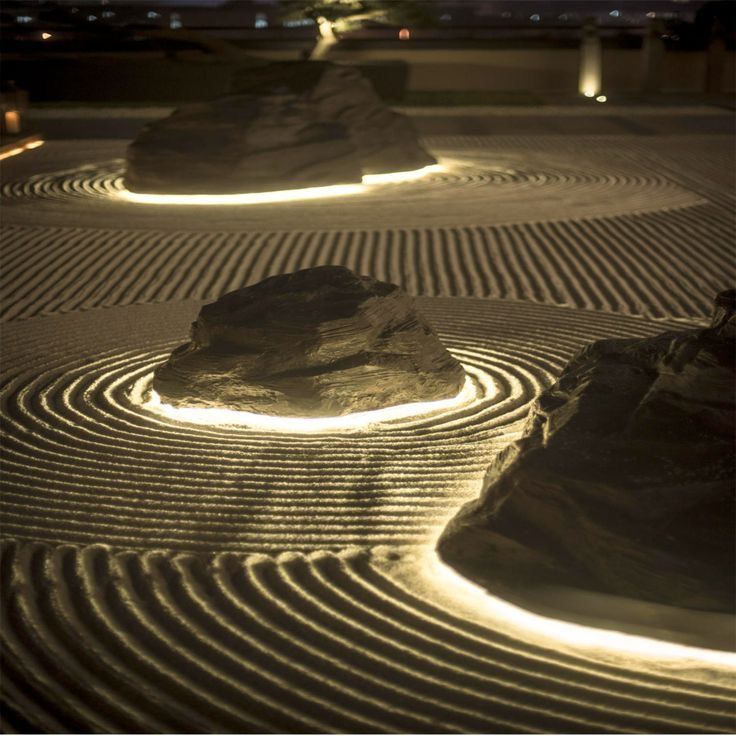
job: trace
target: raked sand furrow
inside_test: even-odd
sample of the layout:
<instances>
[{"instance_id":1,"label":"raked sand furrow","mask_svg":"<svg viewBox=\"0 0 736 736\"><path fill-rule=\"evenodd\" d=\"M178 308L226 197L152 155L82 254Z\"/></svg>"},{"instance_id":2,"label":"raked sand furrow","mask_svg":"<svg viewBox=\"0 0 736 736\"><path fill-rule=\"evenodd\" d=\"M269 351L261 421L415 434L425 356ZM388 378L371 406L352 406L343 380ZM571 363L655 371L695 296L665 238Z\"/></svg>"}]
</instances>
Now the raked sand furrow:
<instances>
[{"instance_id":1,"label":"raked sand furrow","mask_svg":"<svg viewBox=\"0 0 736 736\"><path fill-rule=\"evenodd\" d=\"M720 686L721 698L695 694L708 689L701 674L685 667L677 680L666 675L657 679L634 659L617 668L599 666L579 654L566 654L455 618L451 636L428 645L438 626L427 625L427 607L439 622L444 612L431 601L401 596L392 604L392 585L374 586L389 553L395 565L401 565L402 549L311 554L201 556L168 552L117 552L100 545L82 548L10 542L1 548L6 575L2 605L5 616L18 598L24 601L5 626L8 639L23 640L27 660L34 657L33 682L24 682L24 672L15 667L7 690L33 692L53 703L52 712L38 711L38 724L59 721L87 730L148 729L153 732L180 727L180 718L188 709L197 713L189 723L189 732L237 731L480 732L728 732L733 725L732 694ZM66 641L59 667L47 650L60 636ZM141 694L137 701L127 702L122 679ZM90 609L76 620L81 590ZM94 654L104 652L105 660L95 665ZM85 666L94 677L78 679ZM29 638L27 630L44 633Z\"/></svg>"},{"instance_id":2,"label":"raked sand furrow","mask_svg":"<svg viewBox=\"0 0 736 736\"><path fill-rule=\"evenodd\" d=\"M47 542L87 544L102 541L116 546L205 550L339 549L350 545L419 544L431 538L459 504L475 494L491 455L517 434L531 402L579 347L598 337L654 334L662 329L658 323L528 304L457 299L421 299L418 304L468 371L475 394L464 403L430 414L341 431L299 434L239 426L181 423L144 406L146 378L177 342L174 335L188 323L197 304L121 308L107 311L105 335L87 331L95 313L45 318L6 326L5 345L19 355L3 390L5 492L2 504L5 534ZM147 320L156 313L161 322Z\"/></svg>"},{"instance_id":3,"label":"raked sand furrow","mask_svg":"<svg viewBox=\"0 0 736 736\"><path fill-rule=\"evenodd\" d=\"M26 250L29 229L8 227L5 237L5 284L2 288L4 320L23 319L36 315L129 304L197 298L207 299L276 274L318 265L337 264L398 284L415 294L507 298L655 317L697 317L707 314L712 294L736 280L732 240L733 223L712 222L712 207L705 205L669 213L491 226L347 232L336 245L334 231L296 233L287 238L273 234L131 231L32 229L34 237L48 242L43 257L12 258Z\"/></svg>"},{"instance_id":4,"label":"raked sand furrow","mask_svg":"<svg viewBox=\"0 0 736 736\"><path fill-rule=\"evenodd\" d=\"M577 703L573 697L562 698L538 681L530 688L524 672L517 668L509 679L497 672L484 679L469 677L462 667L453 667L446 660L432 656L425 646L416 647L404 630L382 631L384 622L370 617L365 609L366 603L362 595L355 598L345 594L337 587L324 584L325 578L318 572L321 565L299 564L303 559L299 554L279 558L278 568L264 563L260 572L262 580L274 596L291 610L301 611L304 618L312 621L322 619L325 623L315 630L315 634L324 638L331 646L351 646L383 679L403 681L426 693L432 702L450 707L462 718L462 730L483 729L483 713L490 705L496 718L511 727L533 732L544 730L563 732L581 726L592 732L613 729L615 719L594 705Z\"/></svg>"},{"instance_id":5,"label":"raked sand furrow","mask_svg":"<svg viewBox=\"0 0 736 736\"><path fill-rule=\"evenodd\" d=\"M491 661L495 667L516 670L520 656L526 660L525 673L532 677L544 679L547 688L570 685L580 688L578 695L584 692L596 693L596 703L603 704L608 696L623 699L618 708L631 709L631 697L639 704L667 703L661 691L677 696L683 713L702 714L722 713L729 719L733 713L731 698L733 687L720 687L711 683L706 686L696 680L641 671L632 672L628 667L557 650L553 655L542 645L520 644L518 639L501 630L492 630L464 619L456 612L443 608L417 584L408 585L391 573L391 563L403 557L392 548L374 548L370 553L355 548L335 554L312 552L306 559L325 557L315 568L322 582L339 589L346 595L353 594L380 619L393 625L400 623L424 641L452 651L467 673L483 673Z\"/></svg>"},{"instance_id":6,"label":"raked sand furrow","mask_svg":"<svg viewBox=\"0 0 736 736\"><path fill-rule=\"evenodd\" d=\"M716 151L707 148L702 172L663 147L655 151L630 137L545 138L461 137L432 140L444 168L420 180L374 186L358 195L284 205L210 206L160 206L120 201L120 159L91 163L87 152L68 142L49 144L48 160L79 158L84 166L18 179L2 185L5 228L2 310L4 320L24 319L37 315L128 304L187 299L206 299L275 274L321 264L338 264L400 284L413 294L507 298L662 318L700 318L708 312L711 295L735 280L732 206L709 179ZM613 159L607 145L616 146Z\"/></svg>"},{"instance_id":7,"label":"raked sand furrow","mask_svg":"<svg viewBox=\"0 0 736 736\"><path fill-rule=\"evenodd\" d=\"M419 708L433 719L441 718L442 712L451 713L450 722L442 725L454 731L482 731L483 711L491 705L500 731L534 731L528 713L520 713L507 700L489 696L484 703L450 682L445 685L433 673L418 669L406 658L398 661L384 642L366 641L360 629L350 624L349 611L337 614L331 609L329 602L317 599L300 585L284 585L280 569L275 568L264 557L254 557L246 566L249 583L259 594L259 600L275 609L281 618L299 621L309 639L334 656L348 650L352 652L354 661L359 663L371 679L388 684L394 691L395 697L408 699L414 711Z\"/></svg>"},{"instance_id":8,"label":"raked sand furrow","mask_svg":"<svg viewBox=\"0 0 736 736\"><path fill-rule=\"evenodd\" d=\"M587 688L569 668L567 681L559 677L565 670L557 665L540 672L540 661L528 656L529 652L517 649L505 668L501 665L504 651L499 647L493 651L493 674L489 675L488 668L468 667L468 657L459 656L454 664L442 639L434 650L425 636L423 623L397 608L388 615L373 610L374 597L360 575L346 575L342 562L361 556L369 566L366 555L353 552L337 555L312 554L309 558L294 554L281 555L272 578L272 589L282 591L281 599L292 603L304 598L332 624L328 627L332 634L343 631L344 640L369 652L379 651L390 667L435 672L445 684L444 689L456 693L451 698L453 702L477 703L478 698L489 699L542 716L547 728L562 730L574 723L586 723L594 731L613 727L622 731L634 729L648 723L654 728L671 728L677 717L669 706L650 702L643 707L641 692L626 698L603 677L599 677L599 688ZM683 728L703 727L691 713L682 712L678 727ZM540 701L545 699L556 704L551 718ZM526 668L519 667L519 659L527 655ZM454 628L458 638L462 638L462 624ZM730 722L728 715L722 720L726 728ZM534 730L543 727L538 723L528 727Z\"/></svg>"},{"instance_id":9,"label":"raked sand furrow","mask_svg":"<svg viewBox=\"0 0 736 736\"><path fill-rule=\"evenodd\" d=\"M262 618L250 602L240 604L234 601L227 585L223 588L218 580L218 561L213 561L212 567L196 556L180 555L171 561L161 556L155 561L166 577L166 592L182 619L217 645L225 645L231 658L244 658L257 665L262 677L273 680L275 686L287 689L291 707L310 714L324 723L323 730L332 731L342 728L383 731L391 730L395 710L406 721L412 720L412 712L366 694L364 689L351 687L349 672L344 666L335 675L329 661L318 648L312 647L300 652L292 628L280 631ZM328 695L336 689L342 691L339 702Z\"/></svg>"}]
</instances>

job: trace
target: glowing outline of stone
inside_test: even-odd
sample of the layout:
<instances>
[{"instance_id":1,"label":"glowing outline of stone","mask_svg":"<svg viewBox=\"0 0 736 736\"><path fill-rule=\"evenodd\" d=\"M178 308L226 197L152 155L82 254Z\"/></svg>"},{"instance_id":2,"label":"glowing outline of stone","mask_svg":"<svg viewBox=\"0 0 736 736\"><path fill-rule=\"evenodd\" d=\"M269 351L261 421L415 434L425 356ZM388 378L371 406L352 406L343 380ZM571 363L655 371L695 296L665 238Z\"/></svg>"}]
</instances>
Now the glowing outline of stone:
<instances>
[{"instance_id":1,"label":"glowing outline of stone","mask_svg":"<svg viewBox=\"0 0 736 736\"><path fill-rule=\"evenodd\" d=\"M131 401L158 416L183 423L213 426L236 426L279 433L322 433L346 431L387 424L402 419L422 419L446 410L471 405L478 397L475 381L482 383L485 391L484 396L492 398L497 391L491 379L484 381L482 376L471 370L464 366L467 374L463 387L454 397L427 402L411 402L378 409L331 417L306 417L280 416L212 407L176 407L162 402L159 394L150 387L151 374L144 376L135 383L130 394Z\"/></svg>"},{"instance_id":2,"label":"glowing outline of stone","mask_svg":"<svg viewBox=\"0 0 736 736\"><path fill-rule=\"evenodd\" d=\"M133 192L123 188L114 193L114 197L136 204L167 205L198 205L221 206L266 204L295 201L303 201L344 196L349 196L366 193L373 187L391 183L398 183L418 180L430 174L445 171L445 167L440 164L432 164L416 170L367 175L363 176L360 184L340 184L318 187L307 187L299 189L279 190L264 192L221 194L157 194Z\"/></svg>"}]
</instances>

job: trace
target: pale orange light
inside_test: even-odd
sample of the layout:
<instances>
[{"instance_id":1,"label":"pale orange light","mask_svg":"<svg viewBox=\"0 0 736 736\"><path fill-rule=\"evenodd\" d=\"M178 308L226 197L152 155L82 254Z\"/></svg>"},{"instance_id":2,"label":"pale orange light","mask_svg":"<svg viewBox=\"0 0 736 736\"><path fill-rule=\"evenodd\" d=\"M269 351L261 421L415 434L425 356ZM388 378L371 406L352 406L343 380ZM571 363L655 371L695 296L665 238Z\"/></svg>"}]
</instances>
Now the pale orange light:
<instances>
[{"instance_id":1,"label":"pale orange light","mask_svg":"<svg viewBox=\"0 0 736 736\"><path fill-rule=\"evenodd\" d=\"M406 28L402 28L399 32L398 36L400 40L409 40L411 36L411 34L410 30Z\"/></svg>"},{"instance_id":2,"label":"pale orange light","mask_svg":"<svg viewBox=\"0 0 736 736\"><path fill-rule=\"evenodd\" d=\"M21 120L19 112L10 110L4 113L5 128L8 134L16 134L20 132L21 128Z\"/></svg>"},{"instance_id":3,"label":"pale orange light","mask_svg":"<svg viewBox=\"0 0 736 736\"><path fill-rule=\"evenodd\" d=\"M43 40L47 40L50 38L52 38L52 34L47 32L42 32L41 36Z\"/></svg>"}]
</instances>

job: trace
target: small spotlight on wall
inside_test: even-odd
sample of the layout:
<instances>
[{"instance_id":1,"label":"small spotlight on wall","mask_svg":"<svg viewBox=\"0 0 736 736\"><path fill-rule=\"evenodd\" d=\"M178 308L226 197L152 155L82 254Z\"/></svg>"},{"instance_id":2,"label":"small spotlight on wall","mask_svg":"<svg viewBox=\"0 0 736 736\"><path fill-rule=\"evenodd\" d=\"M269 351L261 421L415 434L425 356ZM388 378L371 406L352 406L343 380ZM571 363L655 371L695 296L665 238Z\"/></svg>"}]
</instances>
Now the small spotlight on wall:
<instances>
[{"instance_id":1,"label":"small spotlight on wall","mask_svg":"<svg viewBox=\"0 0 736 736\"><path fill-rule=\"evenodd\" d=\"M400 40L409 40L411 37L411 33L409 29L407 28L403 28L399 30L399 32L398 36Z\"/></svg>"},{"instance_id":2,"label":"small spotlight on wall","mask_svg":"<svg viewBox=\"0 0 736 736\"><path fill-rule=\"evenodd\" d=\"M608 99L606 95L599 95L595 98L597 102L603 103L607 102L607 98Z\"/></svg>"},{"instance_id":3,"label":"small spotlight on wall","mask_svg":"<svg viewBox=\"0 0 736 736\"><path fill-rule=\"evenodd\" d=\"M22 128L20 111L16 110L7 110L4 112L3 127L5 132L11 135L16 135L20 133Z\"/></svg>"},{"instance_id":4,"label":"small spotlight on wall","mask_svg":"<svg viewBox=\"0 0 736 736\"><path fill-rule=\"evenodd\" d=\"M47 32L42 32L41 35L42 40L47 40L51 38L52 38L52 34Z\"/></svg>"},{"instance_id":5,"label":"small spotlight on wall","mask_svg":"<svg viewBox=\"0 0 736 736\"><path fill-rule=\"evenodd\" d=\"M601 88L602 74L602 54L601 43L595 23L590 18L584 26L580 49L578 90L585 96L591 98L599 94Z\"/></svg>"}]
</instances>

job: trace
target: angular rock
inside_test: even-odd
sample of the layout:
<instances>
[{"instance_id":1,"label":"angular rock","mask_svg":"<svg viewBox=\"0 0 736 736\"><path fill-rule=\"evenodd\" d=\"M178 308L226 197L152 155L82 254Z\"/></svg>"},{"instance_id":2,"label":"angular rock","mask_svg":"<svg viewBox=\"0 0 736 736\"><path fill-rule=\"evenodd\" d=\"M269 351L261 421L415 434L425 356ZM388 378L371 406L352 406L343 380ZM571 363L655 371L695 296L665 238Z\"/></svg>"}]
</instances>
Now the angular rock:
<instances>
[{"instance_id":1,"label":"angular rock","mask_svg":"<svg viewBox=\"0 0 736 736\"><path fill-rule=\"evenodd\" d=\"M345 126L360 158L363 174L373 174L414 170L436 163L436 159L420 145L416 131L409 118L393 111L378 96L369 81L355 67L323 61L276 62L261 67L250 67L233 79L233 90L240 93L256 94L294 94L304 101L315 106L320 120L340 123Z\"/></svg>"},{"instance_id":2,"label":"angular rock","mask_svg":"<svg viewBox=\"0 0 736 736\"><path fill-rule=\"evenodd\" d=\"M412 298L395 286L334 266L324 266L273 277L224 295L215 302L204 306L191 329L191 341L175 349L167 361L155 370L153 387L167 404L194 407L222 407L283 416L335 416L412 402L446 399L457 395L466 379L462 366L450 355L414 305Z\"/></svg>"},{"instance_id":3,"label":"angular rock","mask_svg":"<svg viewBox=\"0 0 736 736\"><path fill-rule=\"evenodd\" d=\"M208 102L181 107L167 118L148 124L128 148L124 182L129 191L168 194L212 194L267 191L360 182L362 174L359 160L344 124L320 118L314 105L287 94L267 95L233 95Z\"/></svg>"},{"instance_id":4,"label":"angular rock","mask_svg":"<svg viewBox=\"0 0 736 736\"><path fill-rule=\"evenodd\" d=\"M585 347L568 365L555 385L543 393L530 413L522 439L506 449L489 468L480 498L464 506L444 531L437 545L440 557L459 572L505 598L528 604L531 591L562 588L614 596L700 612L734 613L736 570L734 482L736 471L734 450L736 401L734 392L736 333L733 291L720 294L712 327L665 333L653 338L602 340ZM613 620L618 615L612 606L604 615ZM558 595L552 607L565 607Z\"/></svg>"}]
</instances>

